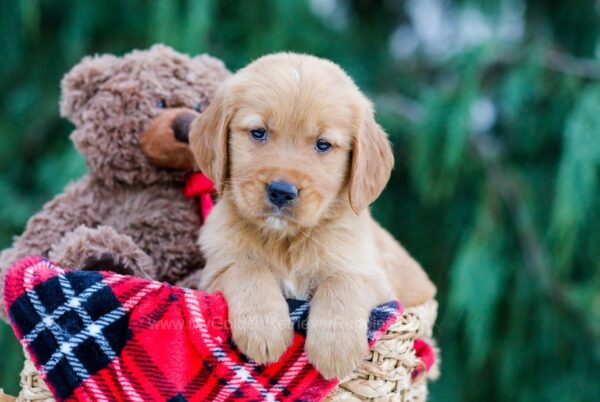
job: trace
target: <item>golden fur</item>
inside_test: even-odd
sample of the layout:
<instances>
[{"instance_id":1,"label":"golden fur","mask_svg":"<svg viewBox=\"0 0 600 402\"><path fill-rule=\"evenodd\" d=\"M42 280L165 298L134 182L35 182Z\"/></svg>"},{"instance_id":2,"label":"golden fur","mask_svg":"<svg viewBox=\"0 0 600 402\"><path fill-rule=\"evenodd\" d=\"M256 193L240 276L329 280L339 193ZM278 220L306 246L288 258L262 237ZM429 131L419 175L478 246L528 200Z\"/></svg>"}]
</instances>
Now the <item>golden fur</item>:
<instances>
[{"instance_id":1,"label":"golden fur","mask_svg":"<svg viewBox=\"0 0 600 402\"><path fill-rule=\"evenodd\" d=\"M343 70L332 62L307 55L280 53L260 58L227 80L205 112L192 123L190 143L200 168L215 181L221 198L201 230L199 243L207 260L201 287L206 290L221 291L228 302L234 341L243 352L260 363L276 361L292 342L292 327L284 297L310 298L311 308L307 331L306 351L309 359L326 378L341 377L352 371L367 353L367 320L372 307L397 297L407 306L430 300L435 294L435 288L423 270L394 239L371 218L367 207L382 191L389 178L393 162L393 156L386 134L375 121L372 105ZM283 180L296 184L300 195L293 206L277 210L268 202L264 188L273 180ZM250 129L266 128L267 141L257 141L250 136ZM329 151L321 153L314 148L316 139L324 139L333 145Z\"/></svg>"}]
</instances>

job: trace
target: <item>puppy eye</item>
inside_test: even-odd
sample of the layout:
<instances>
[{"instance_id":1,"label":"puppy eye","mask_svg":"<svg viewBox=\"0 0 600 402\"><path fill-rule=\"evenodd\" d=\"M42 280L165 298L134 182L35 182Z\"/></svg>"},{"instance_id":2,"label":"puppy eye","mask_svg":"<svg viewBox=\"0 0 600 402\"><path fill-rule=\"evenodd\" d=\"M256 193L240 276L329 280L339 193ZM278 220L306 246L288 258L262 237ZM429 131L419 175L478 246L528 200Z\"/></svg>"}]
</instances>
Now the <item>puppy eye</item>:
<instances>
[{"instance_id":1,"label":"puppy eye","mask_svg":"<svg viewBox=\"0 0 600 402\"><path fill-rule=\"evenodd\" d=\"M253 139L254 139L261 142L266 140L266 130L263 128L258 128L250 130L250 133Z\"/></svg>"},{"instance_id":2,"label":"puppy eye","mask_svg":"<svg viewBox=\"0 0 600 402\"><path fill-rule=\"evenodd\" d=\"M202 105L203 104L199 103L194 106L194 110L199 113L202 112Z\"/></svg>"},{"instance_id":3,"label":"puppy eye","mask_svg":"<svg viewBox=\"0 0 600 402\"><path fill-rule=\"evenodd\" d=\"M161 109L163 109L167 107L167 104L165 100L163 99L161 99L156 102L156 106Z\"/></svg>"},{"instance_id":4,"label":"puppy eye","mask_svg":"<svg viewBox=\"0 0 600 402\"><path fill-rule=\"evenodd\" d=\"M319 152L325 152L329 150L332 146L332 144L322 139L318 139L315 144L315 149Z\"/></svg>"}]
</instances>

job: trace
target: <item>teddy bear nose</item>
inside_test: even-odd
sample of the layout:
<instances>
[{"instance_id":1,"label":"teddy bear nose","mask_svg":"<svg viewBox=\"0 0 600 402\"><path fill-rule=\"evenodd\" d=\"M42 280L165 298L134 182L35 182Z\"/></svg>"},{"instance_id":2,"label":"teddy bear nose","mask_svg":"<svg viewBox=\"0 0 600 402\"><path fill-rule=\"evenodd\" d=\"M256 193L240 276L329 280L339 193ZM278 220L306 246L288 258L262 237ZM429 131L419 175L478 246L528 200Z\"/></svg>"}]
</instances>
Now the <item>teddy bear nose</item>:
<instances>
[{"instance_id":1,"label":"teddy bear nose","mask_svg":"<svg viewBox=\"0 0 600 402\"><path fill-rule=\"evenodd\" d=\"M179 141L185 143L189 143L189 132L191 123L195 119L198 114L186 111L176 116L171 125L175 138Z\"/></svg>"}]
</instances>

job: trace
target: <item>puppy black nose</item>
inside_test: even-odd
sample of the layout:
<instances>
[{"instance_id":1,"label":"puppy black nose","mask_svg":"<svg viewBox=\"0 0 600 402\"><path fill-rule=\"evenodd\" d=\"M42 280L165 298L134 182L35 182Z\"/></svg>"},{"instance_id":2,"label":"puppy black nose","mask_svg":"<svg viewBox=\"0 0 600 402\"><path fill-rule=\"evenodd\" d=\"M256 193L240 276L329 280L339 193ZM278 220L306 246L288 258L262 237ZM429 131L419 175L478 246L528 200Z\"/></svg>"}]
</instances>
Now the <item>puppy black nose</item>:
<instances>
[{"instance_id":1,"label":"puppy black nose","mask_svg":"<svg viewBox=\"0 0 600 402\"><path fill-rule=\"evenodd\" d=\"M292 203L296 199L298 195L298 190L296 186L287 182L283 181L272 181L267 187L267 192L269 200L272 204L280 208L285 205Z\"/></svg>"},{"instance_id":2,"label":"puppy black nose","mask_svg":"<svg viewBox=\"0 0 600 402\"><path fill-rule=\"evenodd\" d=\"M198 114L186 111L179 114L173 121L171 125L174 135L177 141L184 143L189 143L189 130L192 122Z\"/></svg>"}]
</instances>

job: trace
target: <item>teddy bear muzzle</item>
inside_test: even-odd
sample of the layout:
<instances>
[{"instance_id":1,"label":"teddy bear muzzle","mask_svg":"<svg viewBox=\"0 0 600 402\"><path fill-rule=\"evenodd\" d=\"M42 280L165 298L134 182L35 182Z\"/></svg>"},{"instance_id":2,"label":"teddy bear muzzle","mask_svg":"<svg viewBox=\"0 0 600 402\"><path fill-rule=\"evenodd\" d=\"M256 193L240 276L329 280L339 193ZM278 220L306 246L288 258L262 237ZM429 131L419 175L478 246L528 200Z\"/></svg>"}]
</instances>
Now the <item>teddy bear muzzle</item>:
<instances>
[{"instance_id":1,"label":"teddy bear muzzle","mask_svg":"<svg viewBox=\"0 0 600 402\"><path fill-rule=\"evenodd\" d=\"M141 148L152 164L159 167L164 168L180 170L193 170L195 166L195 161L192 153L189 147L189 129L192 122L199 114L192 109L184 108L175 108L165 110L153 119L146 130L142 133L140 140Z\"/></svg>"}]
</instances>

